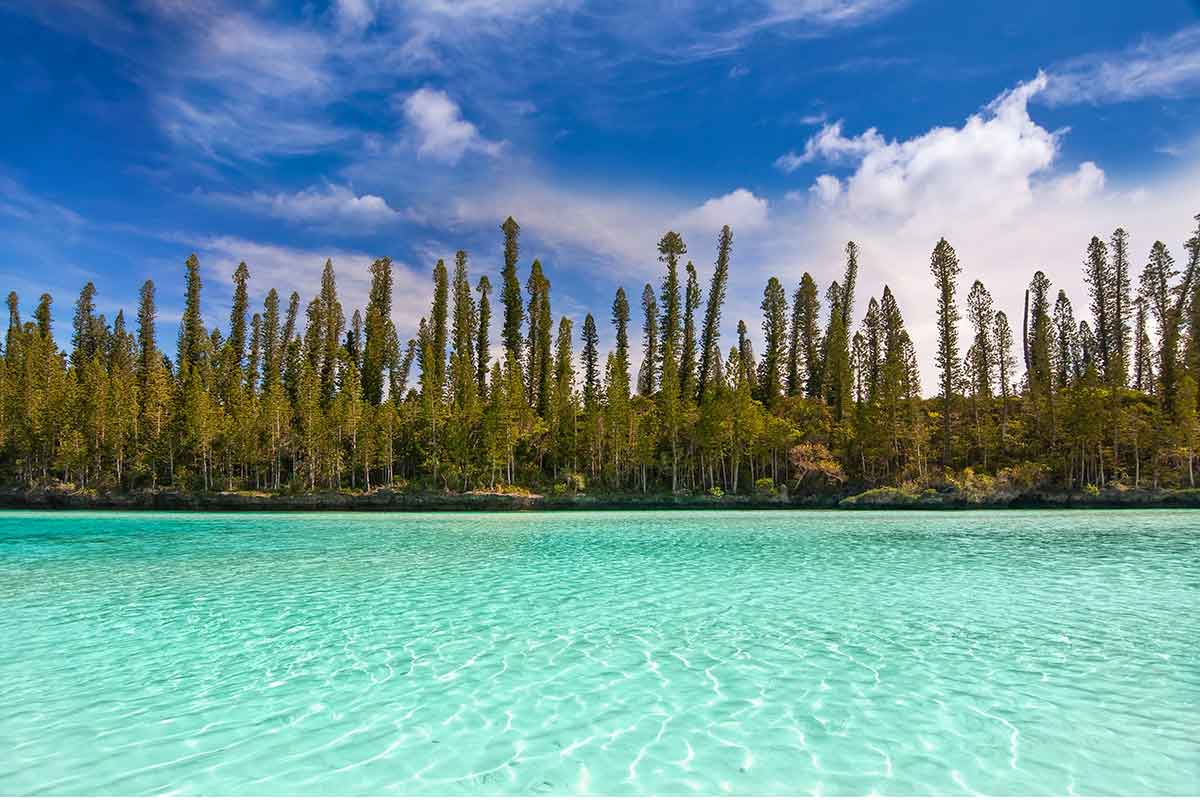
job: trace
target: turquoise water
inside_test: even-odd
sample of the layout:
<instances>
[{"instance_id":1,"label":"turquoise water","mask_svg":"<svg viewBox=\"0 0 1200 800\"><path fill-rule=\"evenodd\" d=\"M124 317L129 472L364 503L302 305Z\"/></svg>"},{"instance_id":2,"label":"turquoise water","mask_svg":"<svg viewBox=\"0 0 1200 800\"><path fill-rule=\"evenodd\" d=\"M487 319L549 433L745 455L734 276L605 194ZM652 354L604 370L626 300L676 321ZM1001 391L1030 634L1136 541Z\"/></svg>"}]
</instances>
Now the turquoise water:
<instances>
[{"instance_id":1,"label":"turquoise water","mask_svg":"<svg viewBox=\"0 0 1200 800\"><path fill-rule=\"evenodd\" d=\"M1200 786L1200 513L1157 511L950 513L663 512L483 515L1 513L0 534L0 794L486 794L505 793L1198 794Z\"/></svg>"}]
</instances>

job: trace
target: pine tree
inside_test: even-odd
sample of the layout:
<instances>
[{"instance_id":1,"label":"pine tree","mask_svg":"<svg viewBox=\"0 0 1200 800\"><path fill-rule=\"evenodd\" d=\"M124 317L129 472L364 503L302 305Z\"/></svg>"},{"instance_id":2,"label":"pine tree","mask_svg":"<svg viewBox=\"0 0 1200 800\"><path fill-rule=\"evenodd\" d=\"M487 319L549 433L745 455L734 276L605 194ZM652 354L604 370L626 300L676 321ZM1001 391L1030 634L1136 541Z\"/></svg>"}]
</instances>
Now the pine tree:
<instances>
[{"instance_id":1,"label":"pine tree","mask_svg":"<svg viewBox=\"0 0 1200 800\"><path fill-rule=\"evenodd\" d=\"M433 301L429 324L430 345L431 351L428 357L430 361L423 363L422 370L429 369L432 382L439 392L445 387L448 309L449 288L447 270L443 260L439 258L433 270Z\"/></svg>"},{"instance_id":2,"label":"pine tree","mask_svg":"<svg viewBox=\"0 0 1200 800\"><path fill-rule=\"evenodd\" d=\"M195 254L191 254L185 263L186 275L186 285L185 306L181 320L177 361L178 370L181 375L190 367L201 364L206 360L207 348L207 340L200 309L202 283L199 270L199 261Z\"/></svg>"},{"instance_id":3,"label":"pine tree","mask_svg":"<svg viewBox=\"0 0 1200 800\"><path fill-rule=\"evenodd\" d=\"M385 257L374 261L370 268L371 280L365 320L365 339L362 360L362 373L361 378L365 400L372 406L379 406L383 400L385 380L384 374L388 357L387 329L391 319L391 310L393 281L391 260Z\"/></svg>"},{"instance_id":4,"label":"pine tree","mask_svg":"<svg viewBox=\"0 0 1200 800\"><path fill-rule=\"evenodd\" d=\"M1090 308L1094 323L1094 333L1096 341L1096 358L1100 375L1111 382L1113 374L1114 359L1112 351L1111 337L1114 331L1114 318L1117 313L1113 284L1114 280L1113 269L1109 263L1107 245L1098 237L1093 236L1089 243L1087 257L1085 261L1085 279L1090 295Z\"/></svg>"},{"instance_id":5,"label":"pine tree","mask_svg":"<svg viewBox=\"0 0 1200 800\"><path fill-rule=\"evenodd\" d=\"M1155 392L1152 362L1152 345L1148 332L1148 312L1149 304L1144 295L1139 294L1135 302L1136 310L1136 316L1134 340L1134 387L1140 391L1150 393Z\"/></svg>"},{"instance_id":6,"label":"pine tree","mask_svg":"<svg viewBox=\"0 0 1200 800\"><path fill-rule=\"evenodd\" d=\"M53 339L52 326L51 309L53 301L52 296L48 293L44 293L40 296L38 305L35 310L34 318L38 335L44 340L49 340Z\"/></svg>"},{"instance_id":7,"label":"pine tree","mask_svg":"<svg viewBox=\"0 0 1200 800\"><path fill-rule=\"evenodd\" d=\"M1128 245L1128 234L1121 228L1117 228L1112 235L1110 242L1112 257L1110 274L1111 288L1108 294L1111 299L1112 311L1108 319L1110 330L1108 335L1110 344L1111 372L1110 384L1122 388L1128 384L1128 368L1130 356L1130 336L1129 321L1132 309L1130 297L1130 284Z\"/></svg>"},{"instance_id":8,"label":"pine tree","mask_svg":"<svg viewBox=\"0 0 1200 800\"><path fill-rule=\"evenodd\" d=\"M335 274L331 260L327 259L322 272L320 297L323 314L323 328L321 335L320 378L322 401L327 407L335 396L337 377L338 353L345 325L345 316L337 294Z\"/></svg>"},{"instance_id":9,"label":"pine tree","mask_svg":"<svg viewBox=\"0 0 1200 800\"><path fill-rule=\"evenodd\" d=\"M509 216L501 226L504 236L504 257L502 301L505 309L502 337L504 347L518 367L522 357L522 324L524 320L524 308L517 270L519 255L519 238L520 226Z\"/></svg>"},{"instance_id":10,"label":"pine tree","mask_svg":"<svg viewBox=\"0 0 1200 800\"><path fill-rule=\"evenodd\" d=\"M797 342L798 358L801 362L797 378L802 377L803 382L789 388L789 394L799 394L802 386L804 395L811 399L819 396L822 383L820 356L821 349L819 325L820 308L817 286L809 273L804 272L793 298L793 337Z\"/></svg>"},{"instance_id":11,"label":"pine tree","mask_svg":"<svg viewBox=\"0 0 1200 800\"><path fill-rule=\"evenodd\" d=\"M1012 354L1013 342L1013 334L1006 316L1003 311L995 311L993 326L993 340L995 344L998 385L1001 401L1001 448L1003 449L1007 433L1011 390L1016 363Z\"/></svg>"},{"instance_id":12,"label":"pine tree","mask_svg":"<svg viewBox=\"0 0 1200 800\"><path fill-rule=\"evenodd\" d=\"M623 287L619 287L616 292L612 309L611 321L615 328L615 347L613 368L610 372L608 393L610 401L615 399L628 400L630 380L629 375L630 365L628 327L630 320L630 308Z\"/></svg>"},{"instance_id":13,"label":"pine tree","mask_svg":"<svg viewBox=\"0 0 1200 800\"><path fill-rule=\"evenodd\" d=\"M479 393L481 397L486 394L489 374L491 310L490 304L491 284L487 276L483 274L477 284L476 289L479 293L478 308L478 322L477 339L475 348L477 360L477 382Z\"/></svg>"},{"instance_id":14,"label":"pine tree","mask_svg":"<svg viewBox=\"0 0 1200 800\"><path fill-rule=\"evenodd\" d=\"M583 346L582 355L584 371L584 407L588 414L593 413L600 400L600 386L598 345L599 340L594 320L592 314L588 313L585 318L582 329L582 340Z\"/></svg>"},{"instance_id":15,"label":"pine tree","mask_svg":"<svg viewBox=\"0 0 1200 800\"><path fill-rule=\"evenodd\" d=\"M453 318L451 332L451 395L457 409L471 407L477 395L477 375L475 353L478 319L478 313L474 300L468 274L466 251L459 250L456 254L453 282Z\"/></svg>"},{"instance_id":16,"label":"pine tree","mask_svg":"<svg viewBox=\"0 0 1200 800\"><path fill-rule=\"evenodd\" d=\"M759 382L761 399L768 407L781 395L783 387L783 370L787 354L787 338L788 306L786 294L781 283L776 277L772 276L768 280L760 308L763 313L762 327L764 339L764 345L761 377Z\"/></svg>"},{"instance_id":17,"label":"pine tree","mask_svg":"<svg viewBox=\"0 0 1200 800\"><path fill-rule=\"evenodd\" d=\"M268 293L264 302L263 319L263 378L264 392L272 385L280 380L282 373L282 363L283 349L286 344L286 340L281 342L280 335L279 299L277 292L273 287Z\"/></svg>"},{"instance_id":18,"label":"pine tree","mask_svg":"<svg viewBox=\"0 0 1200 800\"><path fill-rule=\"evenodd\" d=\"M527 290L529 295L528 316L529 331L527 341L527 380L526 387L530 405L536 408L539 416L545 416L548 408L552 378L551 332L552 318L549 295L550 283L545 276L540 261L535 259L531 265L530 277L527 282Z\"/></svg>"},{"instance_id":19,"label":"pine tree","mask_svg":"<svg viewBox=\"0 0 1200 800\"><path fill-rule=\"evenodd\" d=\"M239 263L233 275L234 287L233 302L230 317L230 333L226 344L231 354L232 365L241 370L245 357L247 313L248 307L247 285L249 278L249 270L244 261Z\"/></svg>"},{"instance_id":20,"label":"pine tree","mask_svg":"<svg viewBox=\"0 0 1200 800\"><path fill-rule=\"evenodd\" d=\"M680 285L678 275L678 259L687 252L686 246L679 234L669 230L658 242L659 261L666 265L666 271L661 288L661 305L662 317L660 327L661 336L660 359L670 355L674 360L673 369L678 370L678 360L682 345L682 310ZM667 368L663 362L661 370Z\"/></svg>"},{"instance_id":21,"label":"pine tree","mask_svg":"<svg viewBox=\"0 0 1200 800\"><path fill-rule=\"evenodd\" d=\"M553 425L552 433L555 468L556 472L569 467L573 470L575 466L578 409L574 391L575 378L572 349L573 327L571 320L564 315L560 320L556 337L551 398L549 404Z\"/></svg>"},{"instance_id":22,"label":"pine tree","mask_svg":"<svg viewBox=\"0 0 1200 800\"><path fill-rule=\"evenodd\" d=\"M696 271L693 263L689 261L686 266L687 280L685 295L682 350L680 356L680 385L681 397L690 402L695 400L697 394L698 380L697 346L695 324L695 314L701 301L701 292Z\"/></svg>"},{"instance_id":23,"label":"pine tree","mask_svg":"<svg viewBox=\"0 0 1200 800\"><path fill-rule=\"evenodd\" d=\"M649 397L654 394L657 383L656 379L659 356L658 329L658 311L655 294L652 286L648 282L643 289L642 306L644 319L643 328L643 359L638 378L638 394Z\"/></svg>"},{"instance_id":24,"label":"pine tree","mask_svg":"<svg viewBox=\"0 0 1200 800\"><path fill-rule=\"evenodd\" d=\"M1077 327L1073 314L1073 308L1064 290L1060 289L1054 307L1053 320L1055 339L1052 360L1056 368L1055 382L1058 387L1066 387L1072 380L1080 378L1080 365L1077 349Z\"/></svg>"},{"instance_id":25,"label":"pine tree","mask_svg":"<svg viewBox=\"0 0 1200 800\"><path fill-rule=\"evenodd\" d=\"M867 401L874 403L878 398L882 364L882 352L884 333L880 305L873 296L868 301L868 308L862 323L862 347L863 393Z\"/></svg>"},{"instance_id":26,"label":"pine tree","mask_svg":"<svg viewBox=\"0 0 1200 800\"><path fill-rule=\"evenodd\" d=\"M82 289L76 304L73 324L72 349L70 360L71 366L81 378L84 367L98 350L100 343L96 337L96 320L94 299L96 294L96 288L89 280Z\"/></svg>"},{"instance_id":27,"label":"pine tree","mask_svg":"<svg viewBox=\"0 0 1200 800\"><path fill-rule=\"evenodd\" d=\"M261 375L260 371L262 363L263 333L262 315L256 312L252 315L250 330L250 341L246 377L246 388L252 395L257 391Z\"/></svg>"},{"instance_id":28,"label":"pine tree","mask_svg":"<svg viewBox=\"0 0 1200 800\"><path fill-rule=\"evenodd\" d=\"M1051 283L1041 270L1035 272L1027 294L1027 311L1025 329L1031 332L1025 335L1025 349L1027 366L1026 380L1031 400L1030 406L1034 419L1034 428L1040 440L1039 445L1048 449L1054 436L1053 371L1052 343L1053 335L1049 295Z\"/></svg>"},{"instance_id":29,"label":"pine tree","mask_svg":"<svg viewBox=\"0 0 1200 800\"><path fill-rule=\"evenodd\" d=\"M713 376L720 357L719 335L720 331L721 308L725 300L731 250L733 238L731 228L727 225L722 228L718 240L718 253L710 286L700 345L700 365L698 377L698 399L703 400L713 380Z\"/></svg>"},{"instance_id":30,"label":"pine tree","mask_svg":"<svg viewBox=\"0 0 1200 800\"><path fill-rule=\"evenodd\" d=\"M936 245L931 258L931 272L934 278L937 295L938 352L936 362L941 371L940 384L942 403L942 463L947 466L951 460L951 421L953 401L959 380L958 340L957 323L960 317L955 301L957 278L961 271L956 254L948 242L943 237Z\"/></svg>"}]
</instances>

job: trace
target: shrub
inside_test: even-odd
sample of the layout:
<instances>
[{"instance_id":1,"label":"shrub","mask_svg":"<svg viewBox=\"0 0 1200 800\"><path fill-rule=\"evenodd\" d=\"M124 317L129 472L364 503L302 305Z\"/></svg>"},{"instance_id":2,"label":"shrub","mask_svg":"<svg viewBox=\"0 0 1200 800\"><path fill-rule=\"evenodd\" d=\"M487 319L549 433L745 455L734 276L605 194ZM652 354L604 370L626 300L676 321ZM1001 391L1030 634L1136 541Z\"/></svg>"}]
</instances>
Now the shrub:
<instances>
[{"instance_id":1,"label":"shrub","mask_svg":"<svg viewBox=\"0 0 1200 800\"><path fill-rule=\"evenodd\" d=\"M725 493L721 487L714 485L707 490L707 494L715 498L719 498L723 497Z\"/></svg>"},{"instance_id":2,"label":"shrub","mask_svg":"<svg viewBox=\"0 0 1200 800\"><path fill-rule=\"evenodd\" d=\"M774 482L770 477L763 477L755 480L755 493L761 496L775 496L777 492Z\"/></svg>"}]
</instances>

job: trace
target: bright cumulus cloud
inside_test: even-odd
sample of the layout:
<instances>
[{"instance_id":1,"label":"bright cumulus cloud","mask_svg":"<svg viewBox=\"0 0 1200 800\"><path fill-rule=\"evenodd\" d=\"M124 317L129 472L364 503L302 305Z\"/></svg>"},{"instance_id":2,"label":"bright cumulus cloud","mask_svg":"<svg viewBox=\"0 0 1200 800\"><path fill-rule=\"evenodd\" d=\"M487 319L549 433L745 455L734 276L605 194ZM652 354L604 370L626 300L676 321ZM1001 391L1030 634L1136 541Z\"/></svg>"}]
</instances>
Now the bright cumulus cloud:
<instances>
[{"instance_id":1,"label":"bright cumulus cloud","mask_svg":"<svg viewBox=\"0 0 1200 800\"><path fill-rule=\"evenodd\" d=\"M847 136L839 125L829 125L810 139L803 150L808 161L843 172L819 174L809 186L808 204L789 216L773 220L754 255L762 260L746 280L747 288L773 273L793 285L803 271L811 271L823 286L840 275L844 242L853 239L860 245L860 301L854 315L862 316L868 298L888 283L900 302L916 343L926 388L933 390L935 341L934 308L928 265L933 245L944 235L956 249L963 269L960 285L961 300L974 280L982 280L1011 319L1019 319L1023 291L1035 269L1045 269L1056 290L1062 287L1077 304L1087 303L1080 265L1091 235L1107 238L1118 225L1129 229L1136 258L1143 257L1156 237L1179 244L1188 236L1192 205L1200 207L1200 196L1185 173L1135 191L1111 191L1103 168L1092 160L1064 166L1061 154L1066 131L1049 130L1030 116L1030 103L1049 86L1047 76L1043 73L1002 93L958 126L939 126L907 139L892 140L873 128L858 136ZM1187 174L1197 175L1194 163Z\"/></svg>"},{"instance_id":2,"label":"bright cumulus cloud","mask_svg":"<svg viewBox=\"0 0 1200 800\"><path fill-rule=\"evenodd\" d=\"M981 112L970 116L962 127L938 127L909 140L889 141L873 128L857 136L843 136L840 123L826 126L806 143L804 159L857 164L843 185L828 176L820 177L813 191L827 206L839 200L849 212L886 214L894 216L941 215L953 216L965 213L1007 214L1032 202L1033 180L1052 166L1058 153L1060 134L1045 129L1032 120L1028 111L1029 99L1047 86L1047 77L1040 73L1036 78L1000 95Z\"/></svg>"},{"instance_id":3,"label":"bright cumulus cloud","mask_svg":"<svg viewBox=\"0 0 1200 800\"><path fill-rule=\"evenodd\" d=\"M504 143L483 138L476 126L463 118L460 107L444 92L426 87L414 92L402 101L403 113L416 135L417 155L452 164L456 163L468 152L477 152L490 156L498 155Z\"/></svg>"},{"instance_id":4,"label":"bright cumulus cloud","mask_svg":"<svg viewBox=\"0 0 1200 800\"><path fill-rule=\"evenodd\" d=\"M715 232L726 224L740 231L753 232L766 227L768 220L768 201L743 188L739 188L727 194L709 199L697 207L686 212L680 218L680 226L692 228L701 232Z\"/></svg>"}]
</instances>

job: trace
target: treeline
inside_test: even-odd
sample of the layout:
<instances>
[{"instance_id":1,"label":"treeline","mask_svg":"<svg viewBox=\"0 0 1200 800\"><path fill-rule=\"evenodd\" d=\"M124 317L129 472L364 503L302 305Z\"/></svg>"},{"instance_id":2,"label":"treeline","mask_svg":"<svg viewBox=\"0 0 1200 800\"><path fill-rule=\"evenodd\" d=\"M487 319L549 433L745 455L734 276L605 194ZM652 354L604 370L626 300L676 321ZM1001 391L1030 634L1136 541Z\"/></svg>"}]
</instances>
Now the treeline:
<instances>
[{"instance_id":1,"label":"treeline","mask_svg":"<svg viewBox=\"0 0 1200 800\"><path fill-rule=\"evenodd\" d=\"M1078 321L1070 299L1041 270L1032 274L1018 331L978 279L963 291L959 259L944 238L933 248L929 271L937 306L939 397L922 399L916 354L896 298L887 286L858 307L859 253L853 241L846 246L843 276L821 291L809 273L791 291L773 276L764 288L759 354L743 321L727 352L719 335L733 248L731 230L720 231L712 275L704 287L679 233L667 232L658 244L662 280L641 290L636 314L624 289L617 289L608 320L554 318L549 279L536 259L521 282L518 224L503 222L504 260L493 323L493 285L486 274L473 282L465 251L434 267L431 311L405 343L392 324L392 264L386 257L373 262L367 307L347 315L339 299L333 265L326 261L318 293L304 306L295 292L285 302L273 288L252 312L247 264L237 266L228 328L205 329L200 266L194 254L186 260L186 298L173 360L164 353L157 335L154 282L142 285L136 321L98 315L90 281L76 300L69 353L56 346L51 296L42 294L30 321L23 321L16 293L8 295L9 322L0 369L0 468L10 484L121 490L167 486L198 490L304 491L408 486L421 491L513 490L741 493L828 489L831 484L930 486L955 475L985 474L1075 488L1194 485L1200 360L1200 228L1184 245L1187 261L1180 269L1164 243L1155 242L1135 284L1126 231L1092 239L1085 249L1086 311ZM600 353L598 324L612 324L616 348ZM631 374L633 347L641 346L641 369ZM503 358L491 359L493 327Z\"/></svg>"}]
</instances>

